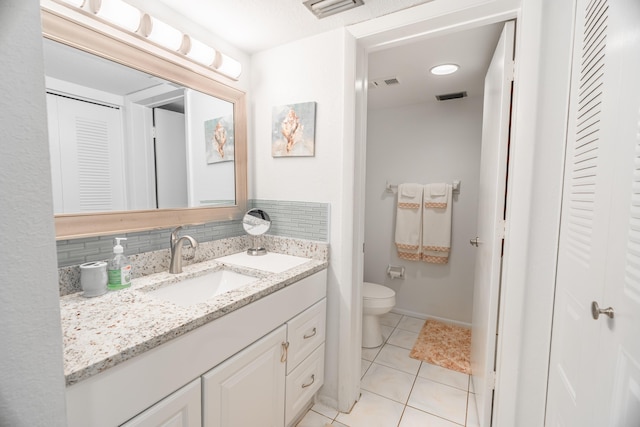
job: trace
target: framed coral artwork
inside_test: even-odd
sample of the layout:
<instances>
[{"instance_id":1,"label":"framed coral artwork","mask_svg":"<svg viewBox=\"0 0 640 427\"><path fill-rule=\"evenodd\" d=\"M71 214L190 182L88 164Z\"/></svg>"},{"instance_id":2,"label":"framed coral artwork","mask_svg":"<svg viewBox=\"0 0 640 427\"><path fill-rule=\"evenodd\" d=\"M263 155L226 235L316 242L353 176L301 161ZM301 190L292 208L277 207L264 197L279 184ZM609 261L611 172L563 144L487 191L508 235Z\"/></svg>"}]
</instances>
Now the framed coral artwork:
<instances>
[{"instance_id":1,"label":"framed coral artwork","mask_svg":"<svg viewBox=\"0 0 640 427\"><path fill-rule=\"evenodd\" d=\"M315 124L316 102L301 103L279 106L273 108L272 121L272 157L289 157L314 156L315 152Z\"/></svg>"},{"instance_id":2,"label":"framed coral artwork","mask_svg":"<svg viewBox=\"0 0 640 427\"><path fill-rule=\"evenodd\" d=\"M234 135L233 120L231 116L226 117L220 117L204 121L205 135L205 141L206 159L208 164L230 161L234 161Z\"/></svg>"}]
</instances>

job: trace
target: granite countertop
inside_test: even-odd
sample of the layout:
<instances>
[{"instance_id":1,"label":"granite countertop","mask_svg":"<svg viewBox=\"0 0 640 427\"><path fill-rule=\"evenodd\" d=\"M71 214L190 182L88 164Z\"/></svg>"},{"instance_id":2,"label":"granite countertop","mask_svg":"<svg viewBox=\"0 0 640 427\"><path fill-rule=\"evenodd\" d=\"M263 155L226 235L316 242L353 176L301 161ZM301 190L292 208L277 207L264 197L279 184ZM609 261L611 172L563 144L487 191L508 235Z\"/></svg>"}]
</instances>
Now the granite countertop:
<instances>
[{"instance_id":1,"label":"granite countertop","mask_svg":"<svg viewBox=\"0 0 640 427\"><path fill-rule=\"evenodd\" d=\"M329 263L325 260L310 259L305 263L280 273L273 273L225 264L219 261L211 260L185 266L181 274L156 273L133 280L131 288L107 293L98 297L86 298L77 293L61 297L60 301L64 352L64 372L67 386L77 383L158 346L302 279L326 268ZM204 302L187 307L178 305L149 295L148 291L189 278L221 269L228 269L256 277L256 281L237 289L224 293Z\"/></svg>"}]
</instances>

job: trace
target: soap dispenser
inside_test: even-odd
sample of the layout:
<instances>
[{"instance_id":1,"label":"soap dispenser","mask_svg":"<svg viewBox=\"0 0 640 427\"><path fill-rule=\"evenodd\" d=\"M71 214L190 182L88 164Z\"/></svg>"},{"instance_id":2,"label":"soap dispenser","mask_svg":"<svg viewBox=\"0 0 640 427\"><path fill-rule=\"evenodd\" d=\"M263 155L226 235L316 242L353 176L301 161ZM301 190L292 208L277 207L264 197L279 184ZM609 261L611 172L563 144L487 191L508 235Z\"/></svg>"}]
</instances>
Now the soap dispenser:
<instances>
[{"instance_id":1,"label":"soap dispenser","mask_svg":"<svg viewBox=\"0 0 640 427\"><path fill-rule=\"evenodd\" d=\"M131 277L132 269L131 264L128 259L123 253L124 252L123 247L120 243L121 240L128 240L125 238L115 238L116 244L113 249L114 257L109 261L108 268L108 290L117 290L129 287L131 284Z\"/></svg>"}]
</instances>

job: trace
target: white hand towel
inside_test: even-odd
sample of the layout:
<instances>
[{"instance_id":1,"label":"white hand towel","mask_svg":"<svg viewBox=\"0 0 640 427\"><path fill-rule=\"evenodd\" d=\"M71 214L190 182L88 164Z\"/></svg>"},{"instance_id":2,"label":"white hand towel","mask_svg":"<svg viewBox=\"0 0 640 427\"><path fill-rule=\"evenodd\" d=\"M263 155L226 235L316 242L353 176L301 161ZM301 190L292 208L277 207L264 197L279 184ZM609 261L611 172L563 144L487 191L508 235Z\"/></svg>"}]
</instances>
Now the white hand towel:
<instances>
[{"instance_id":1,"label":"white hand towel","mask_svg":"<svg viewBox=\"0 0 640 427\"><path fill-rule=\"evenodd\" d=\"M449 184L445 184L445 195L433 197L431 190L431 185L437 186L435 190L436 194L442 184L425 185L424 194L423 227L421 249L421 259L425 262L439 264L447 264L451 245L451 224L452 204L447 202L451 199L452 193L452 186Z\"/></svg>"},{"instance_id":2,"label":"white hand towel","mask_svg":"<svg viewBox=\"0 0 640 427\"><path fill-rule=\"evenodd\" d=\"M425 185L424 192L424 206L428 208L446 208L449 200L449 193L448 188L452 188L452 186L448 184L444 183L439 183L435 184L431 184Z\"/></svg>"},{"instance_id":3,"label":"white hand towel","mask_svg":"<svg viewBox=\"0 0 640 427\"><path fill-rule=\"evenodd\" d=\"M421 252L420 249L421 240L422 222L423 186L419 184L400 184L398 188L396 226L395 235L395 242L398 252L398 256L403 259L419 261Z\"/></svg>"}]
</instances>

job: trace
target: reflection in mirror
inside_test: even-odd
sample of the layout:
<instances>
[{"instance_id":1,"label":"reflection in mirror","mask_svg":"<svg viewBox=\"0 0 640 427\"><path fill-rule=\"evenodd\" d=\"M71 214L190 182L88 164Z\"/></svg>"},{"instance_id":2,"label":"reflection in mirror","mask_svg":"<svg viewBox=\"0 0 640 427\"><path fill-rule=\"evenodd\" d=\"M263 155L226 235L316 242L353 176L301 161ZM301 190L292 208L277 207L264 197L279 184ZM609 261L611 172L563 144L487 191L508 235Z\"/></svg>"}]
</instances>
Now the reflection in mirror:
<instances>
[{"instance_id":1,"label":"reflection in mirror","mask_svg":"<svg viewBox=\"0 0 640 427\"><path fill-rule=\"evenodd\" d=\"M234 104L229 102L44 38L46 86L54 204L55 214L220 206L231 206L236 203L235 160Z\"/></svg>"},{"instance_id":2,"label":"reflection in mirror","mask_svg":"<svg viewBox=\"0 0 640 427\"><path fill-rule=\"evenodd\" d=\"M248 234L254 237L253 242L253 247L248 249L247 254L255 256L267 254L266 248L257 246L255 237L265 234L271 228L271 223L269 215L263 210L254 208L248 211L243 218L243 228Z\"/></svg>"}]
</instances>

